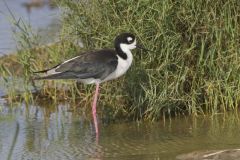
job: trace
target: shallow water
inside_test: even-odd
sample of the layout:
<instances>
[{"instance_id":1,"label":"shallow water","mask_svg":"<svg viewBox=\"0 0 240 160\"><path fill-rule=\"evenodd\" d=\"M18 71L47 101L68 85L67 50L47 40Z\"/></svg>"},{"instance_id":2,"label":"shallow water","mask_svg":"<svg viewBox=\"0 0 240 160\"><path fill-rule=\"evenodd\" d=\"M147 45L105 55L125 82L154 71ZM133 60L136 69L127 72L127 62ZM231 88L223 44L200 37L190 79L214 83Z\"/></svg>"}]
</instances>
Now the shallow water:
<instances>
[{"instance_id":1,"label":"shallow water","mask_svg":"<svg viewBox=\"0 0 240 160\"><path fill-rule=\"evenodd\" d=\"M220 149L239 148L240 144L240 134L239 120L236 115L231 114L225 115L217 115L213 117L184 118L174 118L165 122L149 123L133 123L108 124L100 121L100 135L97 143L93 127L90 114L83 112L72 112L69 105L63 105L43 107L33 106L27 107L23 104L14 107L6 106L3 101L0 110L0 159L41 159L45 160L64 159L93 159L97 160L106 159L113 160L117 159L124 160L150 160L175 159L177 155L194 151L198 151L212 149Z\"/></svg>"},{"instance_id":2,"label":"shallow water","mask_svg":"<svg viewBox=\"0 0 240 160\"><path fill-rule=\"evenodd\" d=\"M40 39L40 44L44 44L49 43L56 40L60 24L60 11L57 7L55 8L50 7L47 3L41 6L37 7L32 7L31 11L28 11L24 5L22 5L26 2L30 2L34 0L0 0L0 56L6 54L12 53L12 52L16 51L17 45L12 31L17 29L16 28L11 22L11 12L13 13L14 17L18 20L20 19L24 21L24 23L30 25L32 29L35 34L39 35ZM10 11L8 9L9 7Z\"/></svg>"}]
</instances>

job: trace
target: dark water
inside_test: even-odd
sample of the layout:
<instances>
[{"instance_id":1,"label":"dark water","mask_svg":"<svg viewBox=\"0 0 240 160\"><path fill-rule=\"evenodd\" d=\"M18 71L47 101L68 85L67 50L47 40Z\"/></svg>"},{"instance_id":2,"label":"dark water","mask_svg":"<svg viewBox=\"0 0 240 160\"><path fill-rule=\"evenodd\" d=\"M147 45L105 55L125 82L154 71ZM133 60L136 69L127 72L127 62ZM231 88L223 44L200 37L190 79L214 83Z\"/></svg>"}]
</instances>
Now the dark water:
<instances>
[{"instance_id":1,"label":"dark water","mask_svg":"<svg viewBox=\"0 0 240 160\"><path fill-rule=\"evenodd\" d=\"M160 160L175 159L177 155L195 151L240 148L240 125L237 114L217 115L212 117L184 118L174 118L165 122L149 123L133 123L107 124L100 121L100 134L98 143L96 140L93 126L91 120L91 115L82 111L75 112L71 111L71 106L67 105L57 105L59 106L50 105L46 107L31 106L27 107L23 104L12 107L6 105L2 99L0 110L0 159L10 159L17 160L22 159L27 160L32 159L36 160L40 159L45 160L65 159L72 160L79 159L106 160L113 160L117 159L122 160Z\"/></svg>"},{"instance_id":2,"label":"dark water","mask_svg":"<svg viewBox=\"0 0 240 160\"><path fill-rule=\"evenodd\" d=\"M27 25L31 26L33 33L39 36L40 40L39 44L45 44L56 40L60 24L60 10L56 7L51 7L47 2L50 0L0 0L0 56L6 54L16 51L17 45L16 41L16 37L12 34L14 30L18 29L12 24L11 12L17 20L21 19ZM39 5L32 6L31 10L28 10L24 5L24 3L30 3L35 1L43 1L43 4Z\"/></svg>"}]
</instances>

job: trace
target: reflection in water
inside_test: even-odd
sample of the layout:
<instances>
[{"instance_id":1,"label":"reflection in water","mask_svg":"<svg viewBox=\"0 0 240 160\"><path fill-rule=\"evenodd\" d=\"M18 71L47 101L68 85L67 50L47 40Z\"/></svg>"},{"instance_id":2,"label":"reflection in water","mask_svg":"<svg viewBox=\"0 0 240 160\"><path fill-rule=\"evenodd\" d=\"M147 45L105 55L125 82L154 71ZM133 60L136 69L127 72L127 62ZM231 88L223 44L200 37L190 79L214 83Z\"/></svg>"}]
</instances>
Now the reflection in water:
<instances>
[{"instance_id":1,"label":"reflection in water","mask_svg":"<svg viewBox=\"0 0 240 160\"><path fill-rule=\"evenodd\" d=\"M135 123L113 124L105 124L103 121L100 125L100 132L99 143L96 143L95 132L92 124L92 120L85 117L83 113L70 112L70 105L49 106L43 107L31 106L27 107L23 105L15 107L9 107L2 105L0 123L0 151L1 159L6 159L10 156L13 159L42 159L46 160L59 159L94 159L98 160L105 159L137 160L156 159L174 159L177 155L191 152L199 150L206 150L234 148L239 148L240 144L240 133L239 120L236 115L227 115L225 118L222 114L213 118L176 118L163 124L162 122L154 123L145 123L139 124ZM19 124L19 129L16 125Z\"/></svg>"},{"instance_id":2,"label":"reflection in water","mask_svg":"<svg viewBox=\"0 0 240 160\"><path fill-rule=\"evenodd\" d=\"M26 2L23 2L22 5L26 8L29 13L30 13L32 8L41 8L45 6L46 5L50 7L51 9L55 8L55 4L54 4L53 0L30 0Z\"/></svg>"},{"instance_id":3,"label":"reflection in water","mask_svg":"<svg viewBox=\"0 0 240 160\"><path fill-rule=\"evenodd\" d=\"M1 120L0 125L1 134L0 135L0 139L2 140L1 145L0 153L2 159L7 159L7 157L2 158L2 154L6 156L4 153L10 153L12 158L13 157L17 159L23 159L20 157L24 157L24 159L37 159L41 156L41 159L70 159L92 157L99 157L99 153L101 153L101 151L95 143L94 132L91 128L90 120L88 123L81 119L81 116L75 116L70 112L67 111L68 107L66 106L58 106L53 113L53 109L41 108L31 106L29 108L22 106L23 107L9 108L3 108L2 116L7 118ZM19 123L19 129L18 136L14 135L16 129L16 123ZM13 148L9 142L13 142L14 146ZM12 133L12 136L8 136L8 133Z\"/></svg>"},{"instance_id":4,"label":"reflection in water","mask_svg":"<svg viewBox=\"0 0 240 160\"><path fill-rule=\"evenodd\" d=\"M8 158L6 159L13 159L11 157L13 153L14 148L16 144L18 135L19 133L19 124L20 123L16 122L16 129L12 143L11 147L9 151Z\"/></svg>"}]
</instances>

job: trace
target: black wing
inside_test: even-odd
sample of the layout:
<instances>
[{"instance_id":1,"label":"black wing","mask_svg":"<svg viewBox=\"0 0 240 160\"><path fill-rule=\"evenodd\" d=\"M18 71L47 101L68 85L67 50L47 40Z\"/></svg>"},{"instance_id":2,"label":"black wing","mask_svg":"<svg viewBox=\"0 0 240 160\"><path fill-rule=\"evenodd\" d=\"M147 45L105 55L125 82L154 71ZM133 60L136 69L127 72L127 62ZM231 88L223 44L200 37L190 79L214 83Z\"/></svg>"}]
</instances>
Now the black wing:
<instances>
[{"instance_id":1,"label":"black wing","mask_svg":"<svg viewBox=\"0 0 240 160\"><path fill-rule=\"evenodd\" d=\"M92 78L99 79L103 80L104 79L116 69L118 61L118 59L114 50L106 49L105 50L101 50L93 52L87 53L85 53L81 55L66 61L50 69L36 72L34 73L41 73L46 72L46 75L42 77L34 78L37 79L83 79Z\"/></svg>"}]
</instances>

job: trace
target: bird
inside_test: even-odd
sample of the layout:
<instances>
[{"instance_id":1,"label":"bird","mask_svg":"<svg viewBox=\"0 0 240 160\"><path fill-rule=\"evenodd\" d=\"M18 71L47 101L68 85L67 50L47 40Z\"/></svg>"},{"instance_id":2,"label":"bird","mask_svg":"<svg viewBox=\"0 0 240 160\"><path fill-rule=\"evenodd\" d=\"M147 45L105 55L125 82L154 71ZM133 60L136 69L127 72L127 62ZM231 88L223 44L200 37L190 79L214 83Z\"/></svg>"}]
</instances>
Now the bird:
<instances>
[{"instance_id":1,"label":"bird","mask_svg":"<svg viewBox=\"0 0 240 160\"><path fill-rule=\"evenodd\" d=\"M45 75L34 78L34 80L43 80L66 79L75 79L85 84L96 84L96 87L92 105L92 112L95 129L95 133L98 135L99 132L97 119L96 112L97 101L99 93L99 87L101 83L118 78L119 77L126 73L126 72L130 67L133 60L133 56L131 50L137 48L149 51L151 50L146 49L140 45L137 45L137 41L135 36L131 33L122 33L117 36L114 41L114 49L102 49L90 51L85 52L73 58L67 60L49 69L33 72L36 73L45 73Z\"/></svg>"}]
</instances>

